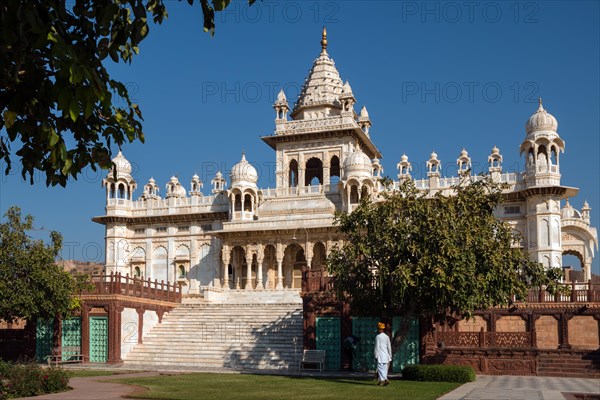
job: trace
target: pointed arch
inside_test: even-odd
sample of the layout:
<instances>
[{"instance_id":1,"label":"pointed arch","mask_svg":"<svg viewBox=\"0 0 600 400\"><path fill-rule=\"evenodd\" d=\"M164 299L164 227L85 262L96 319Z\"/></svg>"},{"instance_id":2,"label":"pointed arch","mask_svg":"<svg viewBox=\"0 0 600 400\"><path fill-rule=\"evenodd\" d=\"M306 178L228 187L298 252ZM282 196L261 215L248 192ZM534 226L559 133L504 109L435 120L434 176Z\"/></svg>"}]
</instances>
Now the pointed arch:
<instances>
[{"instance_id":1,"label":"pointed arch","mask_svg":"<svg viewBox=\"0 0 600 400\"><path fill-rule=\"evenodd\" d=\"M297 187L298 185L298 162L294 159L292 159L289 164L288 169L288 186L291 187Z\"/></svg>"},{"instance_id":2,"label":"pointed arch","mask_svg":"<svg viewBox=\"0 0 600 400\"><path fill-rule=\"evenodd\" d=\"M330 160L330 184L333 186L337 185L339 181L341 176L340 161L338 156L337 155L333 155Z\"/></svg>"},{"instance_id":3,"label":"pointed arch","mask_svg":"<svg viewBox=\"0 0 600 400\"><path fill-rule=\"evenodd\" d=\"M358 204L359 202L359 198L358 185L353 185L350 185L350 204Z\"/></svg>"},{"instance_id":4,"label":"pointed arch","mask_svg":"<svg viewBox=\"0 0 600 400\"><path fill-rule=\"evenodd\" d=\"M326 252L325 245L321 242L316 242L313 247L313 256L311 262L311 270L321 270L326 268Z\"/></svg>"},{"instance_id":5,"label":"pointed arch","mask_svg":"<svg viewBox=\"0 0 600 400\"><path fill-rule=\"evenodd\" d=\"M304 185L306 186L318 184L323 184L323 164L322 160L316 157L313 157L306 161L305 172L305 180Z\"/></svg>"}]
</instances>

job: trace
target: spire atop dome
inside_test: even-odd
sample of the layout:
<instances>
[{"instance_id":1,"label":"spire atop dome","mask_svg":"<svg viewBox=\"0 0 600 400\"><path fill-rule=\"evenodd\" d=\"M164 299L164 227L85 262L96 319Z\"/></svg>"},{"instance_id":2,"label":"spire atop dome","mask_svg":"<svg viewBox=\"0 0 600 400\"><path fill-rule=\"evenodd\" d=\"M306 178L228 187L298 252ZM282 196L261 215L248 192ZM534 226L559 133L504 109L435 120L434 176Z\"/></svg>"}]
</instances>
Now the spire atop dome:
<instances>
[{"instance_id":1,"label":"spire atop dome","mask_svg":"<svg viewBox=\"0 0 600 400\"><path fill-rule=\"evenodd\" d=\"M297 120L323 118L340 114L342 107L340 100L344 84L341 78L333 60L329 56L326 50L327 44L327 36L326 29L323 29L321 42L322 50L320 54L313 64L304 82L297 100L294 105L291 115L292 119Z\"/></svg>"},{"instance_id":2,"label":"spire atop dome","mask_svg":"<svg viewBox=\"0 0 600 400\"><path fill-rule=\"evenodd\" d=\"M327 41L327 33L326 28L324 25L322 33L322 37L321 42L322 50L321 54L327 54L327 52L326 50L328 42Z\"/></svg>"}]
</instances>

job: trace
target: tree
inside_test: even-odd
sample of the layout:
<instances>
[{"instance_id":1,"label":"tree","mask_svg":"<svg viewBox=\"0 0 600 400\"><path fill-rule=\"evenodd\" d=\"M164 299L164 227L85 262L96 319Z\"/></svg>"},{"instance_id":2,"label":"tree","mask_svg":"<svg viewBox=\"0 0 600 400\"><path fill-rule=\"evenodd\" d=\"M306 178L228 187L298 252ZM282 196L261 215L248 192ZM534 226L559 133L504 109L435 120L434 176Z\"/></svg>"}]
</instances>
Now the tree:
<instances>
[{"instance_id":1,"label":"tree","mask_svg":"<svg viewBox=\"0 0 600 400\"><path fill-rule=\"evenodd\" d=\"M50 233L51 242L48 246L42 240L33 240L28 233L33 227L33 218L28 214L22 221L20 208L11 206L5 215L7 221L0 224L0 300L0 319L11 321L21 318L28 320L38 318L52 318L66 315L79 304L78 299L72 295L81 289L89 288L89 279L81 276L72 277L68 272L62 270L55 262L62 245L62 238L60 234L54 231Z\"/></svg>"},{"instance_id":2,"label":"tree","mask_svg":"<svg viewBox=\"0 0 600 400\"><path fill-rule=\"evenodd\" d=\"M5 175L9 173L12 167L11 158L13 151L20 159L23 179L29 175L31 184L36 169L46 174L46 184L65 186L69 177L76 178L84 167L108 169L111 165L111 145L121 146L125 142L144 141L141 109L131 101L125 84L111 78L103 63L108 56L115 62L123 61L131 63L133 55L139 53L139 46L149 33L148 17L160 25L167 16L164 0L15 0L0 2L0 123L0 159L6 163ZM214 14L228 6L230 0L198 0L203 15L205 31L214 33ZM123 100L124 106L117 105L116 96ZM191 6L195 0L187 0Z\"/></svg>"},{"instance_id":3,"label":"tree","mask_svg":"<svg viewBox=\"0 0 600 400\"><path fill-rule=\"evenodd\" d=\"M502 202L501 187L487 179L479 179L474 182L465 182L453 188L453 196L444 196L440 191L430 198L415 188L411 181L403 183L398 191L384 191L381 201L363 200L352 213L338 213L335 221L346 238L342 246L333 251L328 259L328 266L339 296L348 301L355 312L388 317L401 310L408 315L432 316L441 319L447 315L470 316L474 310L509 304L513 295L524 299L529 287L551 284L556 271L547 272L541 264L533 261L525 250L518 246L520 238L508 224L494 217L493 212Z\"/></svg>"}]
</instances>

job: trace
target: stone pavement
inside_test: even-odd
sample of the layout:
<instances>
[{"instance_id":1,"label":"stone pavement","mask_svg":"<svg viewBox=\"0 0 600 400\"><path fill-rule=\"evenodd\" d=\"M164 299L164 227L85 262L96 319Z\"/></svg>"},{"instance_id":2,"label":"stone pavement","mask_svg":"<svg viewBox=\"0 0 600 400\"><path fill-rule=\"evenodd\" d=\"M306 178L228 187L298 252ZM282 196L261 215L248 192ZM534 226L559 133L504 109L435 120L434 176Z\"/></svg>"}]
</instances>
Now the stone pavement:
<instances>
[{"instance_id":1,"label":"stone pavement","mask_svg":"<svg viewBox=\"0 0 600 400\"><path fill-rule=\"evenodd\" d=\"M528 376L488 376L480 375L475 382L468 383L443 396L438 400L565 400L563 393L595 394L595 397L586 397L586 399L600 399L600 380L579 378L536 377ZM112 370L119 371L118 375L77 378L72 378L69 383L73 390L66 392L26 398L40 400L117 400L143 389L132 386L109 382L110 380L123 378L156 376L162 373L188 373L193 371L174 370L149 372L145 371L134 372L124 370L118 367L107 367L86 369ZM286 375L302 376L353 377L371 377L373 374L340 372L326 372L303 372L287 373ZM282 374L282 371L237 371L226 369L212 369L194 372L240 373ZM395 374L392 379L399 378Z\"/></svg>"},{"instance_id":2,"label":"stone pavement","mask_svg":"<svg viewBox=\"0 0 600 400\"><path fill-rule=\"evenodd\" d=\"M596 394L600 399L600 380L595 379L571 378L520 376L489 376L479 375L475 382L468 383L443 396L438 400L566 400L562 393L577 393Z\"/></svg>"},{"instance_id":3,"label":"stone pavement","mask_svg":"<svg viewBox=\"0 0 600 400\"><path fill-rule=\"evenodd\" d=\"M103 382L113 379L117 379L133 377L146 377L160 375L156 372L134 372L115 375L78 378L70 378L69 385L74 389L69 391L39 396L23 398L19 400L27 399L44 400L112 400L123 399L124 396L134 393L141 389L135 386L109 382Z\"/></svg>"}]
</instances>

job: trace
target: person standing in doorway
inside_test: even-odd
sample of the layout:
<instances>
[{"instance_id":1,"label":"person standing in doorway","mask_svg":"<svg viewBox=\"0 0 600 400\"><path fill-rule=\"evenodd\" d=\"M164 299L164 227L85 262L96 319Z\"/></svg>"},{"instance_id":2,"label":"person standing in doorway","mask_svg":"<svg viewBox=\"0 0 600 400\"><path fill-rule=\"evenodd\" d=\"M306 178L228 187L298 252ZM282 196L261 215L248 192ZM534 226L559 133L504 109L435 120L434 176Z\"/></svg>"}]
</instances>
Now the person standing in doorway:
<instances>
[{"instance_id":1,"label":"person standing in doorway","mask_svg":"<svg viewBox=\"0 0 600 400\"><path fill-rule=\"evenodd\" d=\"M388 373L389 364L392 360L392 354L391 343L388 335L384 332L385 328L385 324L379 321L378 326L378 334L375 341L374 356L377 361L378 385L385 386L389 384Z\"/></svg>"}]
</instances>

